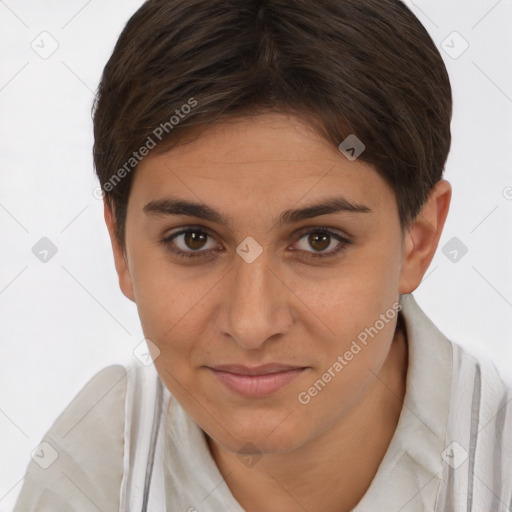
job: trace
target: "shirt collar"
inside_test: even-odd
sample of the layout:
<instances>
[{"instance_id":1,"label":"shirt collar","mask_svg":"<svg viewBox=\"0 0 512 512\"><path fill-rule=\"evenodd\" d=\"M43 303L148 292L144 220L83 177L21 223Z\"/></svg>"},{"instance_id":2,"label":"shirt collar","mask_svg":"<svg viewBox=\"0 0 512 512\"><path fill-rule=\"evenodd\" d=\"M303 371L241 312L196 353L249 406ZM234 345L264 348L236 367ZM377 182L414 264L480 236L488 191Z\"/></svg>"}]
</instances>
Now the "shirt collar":
<instances>
[{"instance_id":1,"label":"shirt collar","mask_svg":"<svg viewBox=\"0 0 512 512\"><path fill-rule=\"evenodd\" d=\"M422 310L412 295L408 294L400 296L408 346L408 366L404 402L396 429L387 451L368 490L352 512L362 512L378 510L400 510L401 512L434 510L437 493L442 475L443 466L442 453L445 447L445 440L448 421L452 372L452 344L439 330Z\"/></svg>"}]
</instances>

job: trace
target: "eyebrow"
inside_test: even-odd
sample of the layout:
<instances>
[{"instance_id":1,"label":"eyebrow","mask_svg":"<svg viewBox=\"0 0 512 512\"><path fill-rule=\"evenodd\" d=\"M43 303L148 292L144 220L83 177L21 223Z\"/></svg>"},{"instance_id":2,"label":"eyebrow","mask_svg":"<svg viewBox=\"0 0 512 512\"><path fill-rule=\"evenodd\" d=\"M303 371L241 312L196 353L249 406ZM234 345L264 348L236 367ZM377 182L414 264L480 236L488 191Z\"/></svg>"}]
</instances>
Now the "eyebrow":
<instances>
[{"instance_id":1,"label":"eyebrow","mask_svg":"<svg viewBox=\"0 0 512 512\"><path fill-rule=\"evenodd\" d=\"M210 221L216 223L225 225L232 228L232 220L205 204L179 199L167 198L151 201L143 207L143 211L149 215L155 215L176 216L181 215L195 217ZM334 197L301 208L285 210L279 217L272 228L278 228L286 224L291 224L319 216L329 214L342 212L361 213L368 213L372 210L363 204L353 203L342 197Z\"/></svg>"}]
</instances>

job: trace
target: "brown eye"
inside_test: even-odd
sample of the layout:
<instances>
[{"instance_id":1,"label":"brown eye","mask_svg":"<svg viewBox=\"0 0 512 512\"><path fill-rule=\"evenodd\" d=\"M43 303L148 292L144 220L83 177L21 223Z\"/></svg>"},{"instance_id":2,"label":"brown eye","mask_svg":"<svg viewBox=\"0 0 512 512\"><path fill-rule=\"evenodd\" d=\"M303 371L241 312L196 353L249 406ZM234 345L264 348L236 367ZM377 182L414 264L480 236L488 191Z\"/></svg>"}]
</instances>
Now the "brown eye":
<instances>
[{"instance_id":1,"label":"brown eye","mask_svg":"<svg viewBox=\"0 0 512 512\"><path fill-rule=\"evenodd\" d=\"M193 250L197 250L202 249L208 237L208 235L202 232L196 231L189 231L184 234L183 241L187 247Z\"/></svg>"},{"instance_id":2,"label":"brown eye","mask_svg":"<svg viewBox=\"0 0 512 512\"><path fill-rule=\"evenodd\" d=\"M311 247L317 251L323 251L329 247L331 239L330 235L322 233L317 234L312 234L308 235L308 242Z\"/></svg>"},{"instance_id":3,"label":"brown eye","mask_svg":"<svg viewBox=\"0 0 512 512\"><path fill-rule=\"evenodd\" d=\"M335 256L346 248L352 242L338 233L326 228L317 228L304 233L303 233L296 245L298 245L300 250L307 253L311 257L328 257ZM328 251L327 250L330 246L332 250Z\"/></svg>"},{"instance_id":4,"label":"brown eye","mask_svg":"<svg viewBox=\"0 0 512 512\"><path fill-rule=\"evenodd\" d=\"M189 228L172 234L163 239L162 242L171 252L181 257L195 257L208 255L215 250L218 246L213 238L208 233L201 229L193 228ZM207 246L210 238L210 246Z\"/></svg>"}]
</instances>

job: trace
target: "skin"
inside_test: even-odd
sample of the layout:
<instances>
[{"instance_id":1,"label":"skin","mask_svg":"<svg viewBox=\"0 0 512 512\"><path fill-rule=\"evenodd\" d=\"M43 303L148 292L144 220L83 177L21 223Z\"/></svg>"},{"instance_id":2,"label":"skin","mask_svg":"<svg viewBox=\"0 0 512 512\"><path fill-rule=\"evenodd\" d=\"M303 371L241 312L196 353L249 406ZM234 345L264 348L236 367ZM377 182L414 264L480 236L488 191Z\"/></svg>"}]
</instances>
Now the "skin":
<instances>
[{"instance_id":1,"label":"skin","mask_svg":"<svg viewBox=\"0 0 512 512\"><path fill-rule=\"evenodd\" d=\"M105 204L105 219L109 229L120 286L124 294L137 304L144 334L156 345L154 365L166 386L205 433L213 457L234 497L247 512L266 510L322 512L350 511L366 492L389 445L398 422L406 390L408 353L406 333L394 317L306 406L297 400L299 393L307 391L349 348L353 340L398 301L398 296L416 290L435 253L449 207L452 186L442 179L434 188L415 222L403 232L393 191L373 167L359 160L351 161L298 118L276 113L216 124L164 154L150 154L138 165L128 203L125 250L119 246L114 234L113 213ZM308 368L276 393L260 398L245 398L226 388L206 367L229 363L253 366L273 361ZM195 217L144 213L146 203L171 197L207 204L230 219L230 226ZM278 227L274 226L281 212L340 196L371 209L367 212L335 212ZM332 236L323 245L306 234L322 226L351 240L336 256L321 258L310 255L334 252L341 244ZM263 250L251 264L238 255L235 249L250 235ZM161 240L189 225L208 235L201 244L181 236L165 243ZM190 252L217 249L206 256L179 259L169 248ZM256 452L254 459L243 457Z\"/></svg>"}]
</instances>

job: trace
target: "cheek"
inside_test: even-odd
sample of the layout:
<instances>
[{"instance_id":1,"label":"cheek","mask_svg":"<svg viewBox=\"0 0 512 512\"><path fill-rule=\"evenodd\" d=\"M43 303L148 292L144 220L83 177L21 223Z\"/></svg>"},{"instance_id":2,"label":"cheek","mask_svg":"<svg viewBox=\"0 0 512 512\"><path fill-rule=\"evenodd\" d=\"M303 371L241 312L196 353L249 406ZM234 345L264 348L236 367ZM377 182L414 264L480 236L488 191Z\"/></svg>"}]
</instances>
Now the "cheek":
<instances>
[{"instance_id":1,"label":"cheek","mask_svg":"<svg viewBox=\"0 0 512 512\"><path fill-rule=\"evenodd\" d=\"M323 288L317 285L312 297L312 309L318 313L319 318L325 319L326 323L339 338L346 340L354 337L363 329L370 326L398 300L398 287L400 271L400 260L395 253L390 251L388 246L372 250L360 251L337 269L333 271L335 277L323 283Z\"/></svg>"},{"instance_id":2,"label":"cheek","mask_svg":"<svg viewBox=\"0 0 512 512\"><path fill-rule=\"evenodd\" d=\"M332 337L314 348L321 357L313 375L298 391L294 398L300 416L309 418L309 422L313 421L320 428L325 429L337 421L355 405L374 382L385 362L393 339L399 308L395 300L387 301L383 298L373 296L371 287L368 294L360 293L357 299L346 303L346 309L340 308L336 311L332 311L333 329L337 335L333 343Z\"/></svg>"},{"instance_id":3,"label":"cheek","mask_svg":"<svg viewBox=\"0 0 512 512\"><path fill-rule=\"evenodd\" d=\"M389 232L378 237L367 250L360 251L357 262L354 266L350 286L354 293L354 298L359 305L360 311L365 311L372 316L378 315L392 305L398 299L398 290L401 265L401 240L398 232Z\"/></svg>"},{"instance_id":4,"label":"cheek","mask_svg":"<svg viewBox=\"0 0 512 512\"><path fill-rule=\"evenodd\" d=\"M177 357L182 359L187 358L193 344L191 340L198 339L199 324L194 310L201 301L208 289L207 282L202 285L195 279L191 279L190 271L179 270L177 266L172 266L165 257L140 250L134 259L131 271L133 285L138 313L145 337L150 339L158 347L161 352L160 358L167 359L171 362L175 361Z\"/></svg>"},{"instance_id":5,"label":"cheek","mask_svg":"<svg viewBox=\"0 0 512 512\"><path fill-rule=\"evenodd\" d=\"M329 329L329 334L322 343L320 375L326 375L319 386L325 381L329 381L329 388L338 390L339 396L353 397L363 390L374 373L378 373L387 355L393 338L398 312L398 284L400 264L395 252L388 249L397 245L384 244L377 250L367 251L350 260L337 271L336 279L331 279L328 286L320 294L320 287L310 296L314 298L308 306ZM332 393L325 393L318 402L328 401ZM320 322L316 319L316 324L320 327ZM322 331L327 332L324 326Z\"/></svg>"}]
</instances>

